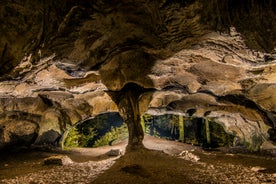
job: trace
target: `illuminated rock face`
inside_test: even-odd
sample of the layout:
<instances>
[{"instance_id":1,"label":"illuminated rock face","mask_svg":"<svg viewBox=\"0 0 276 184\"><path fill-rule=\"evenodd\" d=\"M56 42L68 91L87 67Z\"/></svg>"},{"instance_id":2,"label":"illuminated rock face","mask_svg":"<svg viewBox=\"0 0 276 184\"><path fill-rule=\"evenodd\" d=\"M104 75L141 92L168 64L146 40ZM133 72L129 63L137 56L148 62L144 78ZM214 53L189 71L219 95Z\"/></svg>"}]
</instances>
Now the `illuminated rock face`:
<instances>
[{"instance_id":1,"label":"illuminated rock face","mask_svg":"<svg viewBox=\"0 0 276 184\"><path fill-rule=\"evenodd\" d=\"M140 1L96 1L90 2L58 1L34 2L25 0L25 2L0 2L1 13L0 60L0 72L1 76L0 89L0 148L17 145L45 144L58 144L60 138L66 129L80 121L100 113L114 111L119 112L128 125L130 132L130 147L142 147L143 132L140 123L140 115L146 112L156 114L171 112L196 117L210 119L222 125L226 132L235 136L234 146L245 146L252 150L275 148L276 104L276 81L275 44L275 26L271 27L275 13L272 8L273 1L250 3L246 1L238 5L233 1L213 1L207 4L203 1ZM254 12L258 11L258 17Z\"/></svg>"}]
</instances>

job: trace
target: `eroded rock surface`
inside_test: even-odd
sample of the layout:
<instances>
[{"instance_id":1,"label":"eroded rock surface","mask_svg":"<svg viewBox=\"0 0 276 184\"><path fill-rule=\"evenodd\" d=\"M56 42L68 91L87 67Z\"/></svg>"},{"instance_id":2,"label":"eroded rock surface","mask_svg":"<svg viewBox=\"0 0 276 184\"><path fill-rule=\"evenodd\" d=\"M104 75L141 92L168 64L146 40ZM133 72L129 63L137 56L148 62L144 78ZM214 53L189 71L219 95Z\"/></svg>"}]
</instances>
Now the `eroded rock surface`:
<instances>
[{"instance_id":1,"label":"eroded rock surface","mask_svg":"<svg viewBox=\"0 0 276 184\"><path fill-rule=\"evenodd\" d=\"M57 145L63 133L73 125L90 117L104 112L119 111L125 121L135 122L133 143L137 137L142 142L143 134L140 130L138 116L146 112L156 114L171 112L196 117L210 119L222 125L227 132L235 136L234 147L245 147L251 150L268 149L275 149L276 121L276 88L275 33L275 26L272 20L276 17L272 7L274 1L256 2L253 7L247 1L237 5L232 1L212 1L207 5L202 1L137 1L126 0L122 1L95 1L91 2L51 1L37 3L29 1L1 2L1 47L0 115L0 148L16 145L49 144ZM205 16L215 7L219 8L216 15ZM248 27L251 20L256 20L256 25L252 26L252 31ZM248 21L239 18L247 12ZM252 11L256 10L263 16L256 16ZM225 9L228 2L232 9ZM42 11L28 11L35 8ZM270 17L263 21L264 16Z\"/></svg>"}]
</instances>

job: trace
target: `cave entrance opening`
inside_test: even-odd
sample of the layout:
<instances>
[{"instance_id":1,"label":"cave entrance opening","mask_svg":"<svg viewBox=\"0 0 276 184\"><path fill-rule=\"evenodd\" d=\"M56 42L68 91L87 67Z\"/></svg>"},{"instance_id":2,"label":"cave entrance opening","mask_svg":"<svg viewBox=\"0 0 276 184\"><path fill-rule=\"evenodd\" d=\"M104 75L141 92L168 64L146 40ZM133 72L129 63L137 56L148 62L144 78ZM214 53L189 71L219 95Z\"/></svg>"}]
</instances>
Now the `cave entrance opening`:
<instances>
[{"instance_id":1,"label":"cave entrance opening","mask_svg":"<svg viewBox=\"0 0 276 184\"><path fill-rule=\"evenodd\" d=\"M230 146L233 144L234 136L227 133L222 126L214 121L207 118L187 116L172 114L165 114L159 115L145 114L140 117L143 130L145 134L163 139L177 141L207 148L215 148L219 147ZM127 124L123 120L123 119L118 112L110 112L106 113L100 114L90 119L81 122L73 126L65 132L62 143L62 147L66 149L76 147L85 147L89 148L94 147L98 147L108 145L114 145L127 139L129 135Z\"/></svg>"},{"instance_id":2,"label":"cave entrance opening","mask_svg":"<svg viewBox=\"0 0 276 184\"><path fill-rule=\"evenodd\" d=\"M108 145L113 145L122 141L128 138L128 132L127 125L123 121L122 117L116 112L107 112L109 113L104 113L96 116L87 120L81 122L75 125L65 132L64 136L62 143L62 147L65 149L76 147L96 147Z\"/></svg>"},{"instance_id":3,"label":"cave entrance opening","mask_svg":"<svg viewBox=\"0 0 276 184\"><path fill-rule=\"evenodd\" d=\"M144 132L152 136L169 140L176 140L185 143L192 144L197 146L201 146L205 148L214 148L227 146L231 146L234 140L234 136L230 134L226 133L222 125L219 124L214 121L207 118L187 116L178 115L174 114L166 114L158 115L144 114L141 118L141 122Z\"/></svg>"}]
</instances>

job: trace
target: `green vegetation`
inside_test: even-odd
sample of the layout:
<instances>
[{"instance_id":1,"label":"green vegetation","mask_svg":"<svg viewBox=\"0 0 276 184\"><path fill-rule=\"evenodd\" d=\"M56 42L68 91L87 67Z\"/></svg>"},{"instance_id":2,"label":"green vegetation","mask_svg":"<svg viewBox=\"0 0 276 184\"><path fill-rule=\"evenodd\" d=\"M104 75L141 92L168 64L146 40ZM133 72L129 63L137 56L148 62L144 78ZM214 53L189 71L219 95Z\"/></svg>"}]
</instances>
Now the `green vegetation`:
<instances>
[{"instance_id":1,"label":"green vegetation","mask_svg":"<svg viewBox=\"0 0 276 184\"><path fill-rule=\"evenodd\" d=\"M184 125L183 116L179 116L179 141L184 142Z\"/></svg>"},{"instance_id":2,"label":"green vegetation","mask_svg":"<svg viewBox=\"0 0 276 184\"><path fill-rule=\"evenodd\" d=\"M210 145L212 147L220 147L230 145L234 144L233 143L234 136L230 134L227 134L224 129L224 128L219 124L215 122L211 121L209 122L210 136L210 140L211 138Z\"/></svg>"},{"instance_id":3,"label":"green vegetation","mask_svg":"<svg viewBox=\"0 0 276 184\"><path fill-rule=\"evenodd\" d=\"M232 145L233 143L234 136L229 134L225 132L224 128L219 124L207 118L187 117L171 114L167 114L156 116L148 114L144 114L141 119L141 124L144 125L145 133L157 137L164 138L172 140L178 140L178 141L205 147L219 147Z\"/></svg>"},{"instance_id":4,"label":"green vegetation","mask_svg":"<svg viewBox=\"0 0 276 184\"><path fill-rule=\"evenodd\" d=\"M141 121L141 125L144 133L146 132L145 123L144 117L142 116L140 117Z\"/></svg>"},{"instance_id":5,"label":"green vegetation","mask_svg":"<svg viewBox=\"0 0 276 184\"><path fill-rule=\"evenodd\" d=\"M70 129L64 142L64 148L77 147L87 147L87 144L88 146L90 140L94 138L97 134L97 133L93 128L89 128L89 131L87 132L83 132L77 129L79 128L76 127L74 127Z\"/></svg>"},{"instance_id":6,"label":"green vegetation","mask_svg":"<svg viewBox=\"0 0 276 184\"><path fill-rule=\"evenodd\" d=\"M106 114L101 114L92 119L88 120L77 125L73 127L66 133L63 145L64 148L67 149L74 147L96 147L100 146L109 145L115 142L118 142L128 137L128 131L127 127L125 123L123 123L122 119L118 113L104 113Z\"/></svg>"},{"instance_id":7,"label":"green vegetation","mask_svg":"<svg viewBox=\"0 0 276 184\"><path fill-rule=\"evenodd\" d=\"M117 142L126 139L128 136L128 132L126 124L121 125L123 126L117 128L111 127L111 131L108 132L94 143L93 147L105 146L106 145L111 145L115 142Z\"/></svg>"},{"instance_id":8,"label":"green vegetation","mask_svg":"<svg viewBox=\"0 0 276 184\"><path fill-rule=\"evenodd\" d=\"M205 121L205 126L206 138L207 144L211 144L210 128L210 127L208 118L206 118Z\"/></svg>"},{"instance_id":9,"label":"green vegetation","mask_svg":"<svg viewBox=\"0 0 276 184\"><path fill-rule=\"evenodd\" d=\"M144 114L141 118L141 124L145 133L156 137L183 142L205 147L219 147L232 145L234 136L226 133L223 127L219 124L207 118L187 117L172 114L168 114L156 116L148 114ZM122 120L118 114L101 114L93 119L82 123L70 129L63 144L65 148L76 147L96 147L114 144L127 138L128 136L128 131L127 126ZM256 139L255 144L259 145L262 140Z\"/></svg>"}]
</instances>

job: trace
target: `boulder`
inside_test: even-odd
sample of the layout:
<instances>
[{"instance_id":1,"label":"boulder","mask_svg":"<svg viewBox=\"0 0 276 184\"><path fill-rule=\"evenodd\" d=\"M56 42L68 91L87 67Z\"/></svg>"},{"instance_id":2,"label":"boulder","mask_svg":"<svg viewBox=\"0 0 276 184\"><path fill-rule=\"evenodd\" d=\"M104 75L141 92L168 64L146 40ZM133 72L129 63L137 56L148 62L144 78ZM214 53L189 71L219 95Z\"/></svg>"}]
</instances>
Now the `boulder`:
<instances>
[{"instance_id":1,"label":"boulder","mask_svg":"<svg viewBox=\"0 0 276 184\"><path fill-rule=\"evenodd\" d=\"M122 155L122 150L118 149L112 149L106 153L107 156L111 156L111 157L115 156L119 156Z\"/></svg>"}]
</instances>

